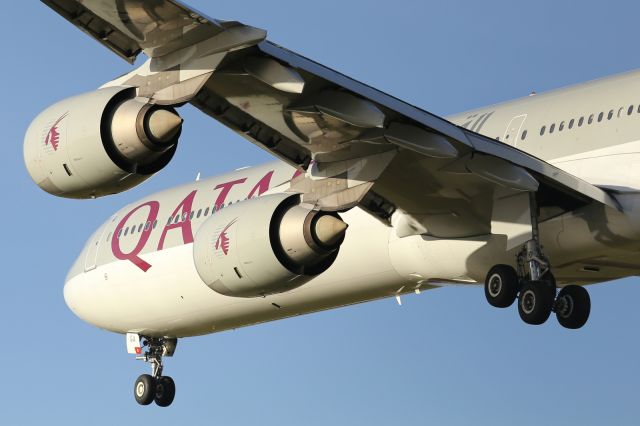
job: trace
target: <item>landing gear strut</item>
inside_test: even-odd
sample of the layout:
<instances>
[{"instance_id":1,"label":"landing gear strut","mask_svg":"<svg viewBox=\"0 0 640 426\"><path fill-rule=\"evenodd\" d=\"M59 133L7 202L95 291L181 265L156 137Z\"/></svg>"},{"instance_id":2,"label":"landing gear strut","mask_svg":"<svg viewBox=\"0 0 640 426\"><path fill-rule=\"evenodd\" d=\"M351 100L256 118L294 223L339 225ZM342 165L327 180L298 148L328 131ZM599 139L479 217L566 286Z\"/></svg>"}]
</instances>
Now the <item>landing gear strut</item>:
<instances>
[{"instance_id":1,"label":"landing gear strut","mask_svg":"<svg viewBox=\"0 0 640 426\"><path fill-rule=\"evenodd\" d=\"M587 321L590 310L590 299L587 291L583 287L572 285L563 288L556 298L556 282L551 271L550 262L543 252L539 241L539 212L537 202L536 193L531 192L529 196L529 204L531 215L532 238L524 244L517 256L517 270L508 265L495 265L488 273L485 282L485 295L488 301L492 306L504 308L510 306L517 298L519 315L525 323L536 325L543 324L549 317L552 311L556 312L557 319L563 327L574 329L582 327Z\"/></svg>"},{"instance_id":2,"label":"landing gear strut","mask_svg":"<svg viewBox=\"0 0 640 426\"><path fill-rule=\"evenodd\" d=\"M172 356L175 350L177 339L173 338L151 338L143 337L141 340L141 345L134 348L138 360L142 360L151 364L152 374L144 374L138 377L134 386L134 395L137 402L142 405L148 405L155 401L158 406L165 407L169 406L173 402L175 395L175 384L172 378L168 376L162 376L163 368L162 356ZM137 338L140 343L140 337L133 335ZM132 339L129 334L126 339ZM144 347L146 350L142 353Z\"/></svg>"}]
</instances>

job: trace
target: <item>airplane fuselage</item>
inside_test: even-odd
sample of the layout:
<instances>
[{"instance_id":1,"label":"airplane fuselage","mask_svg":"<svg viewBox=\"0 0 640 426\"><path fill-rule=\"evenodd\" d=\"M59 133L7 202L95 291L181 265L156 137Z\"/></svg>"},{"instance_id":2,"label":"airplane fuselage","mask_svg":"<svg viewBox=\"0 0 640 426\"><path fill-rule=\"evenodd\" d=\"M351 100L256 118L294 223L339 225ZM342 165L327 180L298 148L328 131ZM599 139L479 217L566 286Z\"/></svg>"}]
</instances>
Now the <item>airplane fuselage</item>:
<instances>
[{"instance_id":1,"label":"airplane fuselage","mask_svg":"<svg viewBox=\"0 0 640 426\"><path fill-rule=\"evenodd\" d=\"M241 201L270 193L286 191L296 170L281 162L243 169L221 176L192 182L151 195L118 211L95 232L69 272L65 286L65 301L82 320L117 333L135 332L143 335L180 337L210 333L371 300L417 292L451 282L477 284L497 258L508 264L515 263L514 250L505 252L505 237L493 234L465 239L442 239L420 236L398 237L394 228L386 225L357 207L341 215L350 226L336 261L328 270L301 287L284 293L255 298L240 298L221 295L205 285L195 269L193 258L193 240L202 224L219 211ZM622 212L613 209L591 206L547 220L541 224L542 242L554 265L554 272L559 283L592 283L637 274L640 266L634 247L640 233L640 216L636 192L640 187L640 104L640 71L455 115L448 118L456 124L514 146L570 172L591 183L618 191L617 199L623 207Z\"/></svg>"}]
</instances>

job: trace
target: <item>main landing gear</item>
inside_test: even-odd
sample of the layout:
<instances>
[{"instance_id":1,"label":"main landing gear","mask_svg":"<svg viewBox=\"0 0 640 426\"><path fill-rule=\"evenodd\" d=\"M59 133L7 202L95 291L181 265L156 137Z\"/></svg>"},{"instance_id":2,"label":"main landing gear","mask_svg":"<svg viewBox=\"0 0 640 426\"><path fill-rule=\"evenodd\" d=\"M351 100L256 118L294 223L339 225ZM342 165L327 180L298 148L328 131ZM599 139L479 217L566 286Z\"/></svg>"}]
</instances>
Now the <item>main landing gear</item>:
<instances>
[{"instance_id":1,"label":"main landing gear","mask_svg":"<svg viewBox=\"0 0 640 426\"><path fill-rule=\"evenodd\" d=\"M538 211L535 193L530 193L530 203L532 230L532 239L526 242L517 256L517 270L510 265L497 265L491 268L486 278L484 288L487 301L494 307L505 308L511 306L517 299L519 315L525 323L536 325L543 324L554 311L558 321L564 328L577 329L581 327L587 322L590 311L590 297L585 288L575 285L566 286L556 295L556 282L550 270L550 263L542 251L539 241L538 218Z\"/></svg>"},{"instance_id":2,"label":"main landing gear","mask_svg":"<svg viewBox=\"0 0 640 426\"><path fill-rule=\"evenodd\" d=\"M151 364L152 374L144 374L139 376L135 382L134 389L134 395L137 402L142 405L148 405L154 402L161 407L167 407L173 402L175 395L175 383L171 377L162 375L163 369L162 356L172 356L175 350L177 339L173 338L152 338L140 337L134 334L127 334L128 347L130 341L137 339L139 345L132 348L137 355L136 359L142 360ZM147 348L143 354L143 348Z\"/></svg>"}]
</instances>

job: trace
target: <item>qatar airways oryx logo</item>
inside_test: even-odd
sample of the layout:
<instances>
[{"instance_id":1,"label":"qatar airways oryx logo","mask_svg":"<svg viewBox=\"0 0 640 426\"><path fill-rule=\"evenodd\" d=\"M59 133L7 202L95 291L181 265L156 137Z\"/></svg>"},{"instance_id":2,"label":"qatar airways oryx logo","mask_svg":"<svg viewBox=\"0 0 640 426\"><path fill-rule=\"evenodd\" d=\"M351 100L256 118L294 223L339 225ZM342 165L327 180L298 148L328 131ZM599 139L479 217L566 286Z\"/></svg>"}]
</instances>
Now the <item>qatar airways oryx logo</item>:
<instances>
[{"instance_id":1,"label":"qatar airways oryx logo","mask_svg":"<svg viewBox=\"0 0 640 426\"><path fill-rule=\"evenodd\" d=\"M232 225L238 220L235 218L223 229L217 238L214 245L215 250L221 250L225 256L228 254L230 241L227 232Z\"/></svg>"},{"instance_id":2,"label":"qatar airways oryx logo","mask_svg":"<svg viewBox=\"0 0 640 426\"><path fill-rule=\"evenodd\" d=\"M60 137L60 131L59 127L60 123L68 114L68 112L66 112L55 121L48 131L46 136L44 140L44 145L52 147L54 151L57 151L59 145Z\"/></svg>"}]
</instances>

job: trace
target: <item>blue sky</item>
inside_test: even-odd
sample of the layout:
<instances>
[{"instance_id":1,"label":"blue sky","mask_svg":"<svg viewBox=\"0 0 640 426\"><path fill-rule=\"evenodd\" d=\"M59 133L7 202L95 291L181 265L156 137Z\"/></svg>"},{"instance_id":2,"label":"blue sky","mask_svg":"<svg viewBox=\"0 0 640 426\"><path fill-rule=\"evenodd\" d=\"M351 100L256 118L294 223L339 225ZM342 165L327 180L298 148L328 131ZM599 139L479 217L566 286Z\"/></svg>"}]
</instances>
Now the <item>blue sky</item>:
<instances>
[{"instance_id":1,"label":"blue sky","mask_svg":"<svg viewBox=\"0 0 640 426\"><path fill-rule=\"evenodd\" d=\"M487 306L481 288L447 288L405 298L401 308L391 299L238 330L180 341L175 358L167 360L165 371L176 379L178 394L171 409L137 406L132 397L133 380L148 367L126 355L124 337L93 328L75 317L65 306L61 291L66 271L92 231L118 207L153 191L191 180L200 172L206 176L269 160L269 156L189 106L180 110L186 122L178 154L165 170L140 187L120 195L92 201L72 201L49 196L33 185L22 164L22 138L29 123L43 108L60 99L92 89L130 69L127 65L37 1L6 4L0 32L4 102L0 104L0 125L4 135L1 173L5 208L1 249L3 278L0 311L3 338L0 347L0 425L143 423L168 425L199 421L221 425L419 424L566 425L640 425L640 364L638 335L640 287L638 277L590 287L593 308L590 321L584 329L568 332L552 321L538 328L523 325L515 309L499 310ZM326 0L322 2L278 1L190 2L211 17L239 20L269 30L271 40L430 111L443 115L640 67L637 20L640 10L638 2L476 1L427 2L404 0L385 2Z\"/></svg>"}]
</instances>

